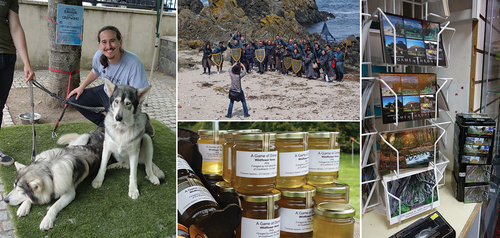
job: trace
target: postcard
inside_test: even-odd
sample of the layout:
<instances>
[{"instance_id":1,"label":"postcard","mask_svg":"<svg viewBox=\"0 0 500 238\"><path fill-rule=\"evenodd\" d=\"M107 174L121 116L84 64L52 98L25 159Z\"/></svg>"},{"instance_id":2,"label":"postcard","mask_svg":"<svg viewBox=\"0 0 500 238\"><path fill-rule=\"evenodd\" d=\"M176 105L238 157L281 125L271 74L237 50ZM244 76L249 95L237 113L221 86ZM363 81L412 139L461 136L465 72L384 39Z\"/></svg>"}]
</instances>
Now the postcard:
<instances>
[{"instance_id":1,"label":"postcard","mask_svg":"<svg viewBox=\"0 0 500 238\"><path fill-rule=\"evenodd\" d=\"M399 169L409 168L422 167L428 166L428 162L434 160L434 145L439 136L437 128L424 128L422 129L415 129L396 132L382 132L381 134L383 138L399 151ZM398 168L397 160L397 153L383 141L381 141L380 154L380 166L379 170L393 170ZM436 154L438 151L437 147Z\"/></svg>"},{"instance_id":2,"label":"postcard","mask_svg":"<svg viewBox=\"0 0 500 238\"><path fill-rule=\"evenodd\" d=\"M436 185L436 180L434 168L419 168L417 169L410 169L406 171L398 176L394 174L387 175L383 177L383 182L386 186L385 196L384 198L387 204L387 217L391 225L400 221L398 219L404 220L434 208L440 206L439 192ZM393 197L399 198L399 201ZM394 196L395 197L390 196L389 193Z\"/></svg>"},{"instance_id":3,"label":"postcard","mask_svg":"<svg viewBox=\"0 0 500 238\"><path fill-rule=\"evenodd\" d=\"M465 183L471 183L488 182L490 181L491 171L491 165L467 165L466 170Z\"/></svg>"},{"instance_id":4,"label":"postcard","mask_svg":"<svg viewBox=\"0 0 500 238\"><path fill-rule=\"evenodd\" d=\"M489 190L489 185L485 185L481 186L475 186L465 187L464 190L464 203L476 203L486 201L488 200L489 194L488 196Z\"/></svg>"}]
</instances>

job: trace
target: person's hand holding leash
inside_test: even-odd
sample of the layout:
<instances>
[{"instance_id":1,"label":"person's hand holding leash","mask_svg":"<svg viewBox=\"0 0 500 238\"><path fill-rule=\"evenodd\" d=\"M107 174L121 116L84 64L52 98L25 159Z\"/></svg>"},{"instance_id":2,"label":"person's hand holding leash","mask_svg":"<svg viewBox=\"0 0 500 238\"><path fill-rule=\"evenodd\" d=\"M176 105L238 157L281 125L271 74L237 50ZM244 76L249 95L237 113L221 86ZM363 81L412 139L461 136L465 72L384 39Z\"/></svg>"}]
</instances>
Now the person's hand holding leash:
<instances>
[{"instance_id":1,"label":"person's hand holding leash","mask_svg":"<svg viewBox=\"0 0 500 238\"><path fill-rule=\"evenodd\" d=\"M30 81L35 79L35 74L30 65L26 65L24 66L25 78L25 82L28 83Z\"/></svg>"}]
</instances>

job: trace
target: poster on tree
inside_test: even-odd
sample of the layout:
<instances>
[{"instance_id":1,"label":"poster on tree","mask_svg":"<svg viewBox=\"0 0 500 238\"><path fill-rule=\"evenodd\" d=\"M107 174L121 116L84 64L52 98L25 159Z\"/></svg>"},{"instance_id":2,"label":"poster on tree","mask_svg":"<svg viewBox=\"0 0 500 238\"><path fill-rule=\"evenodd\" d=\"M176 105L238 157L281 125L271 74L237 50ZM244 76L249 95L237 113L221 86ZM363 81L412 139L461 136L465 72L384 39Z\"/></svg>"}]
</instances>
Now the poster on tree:
<instances>
[{"instance_id":1,"label":"poster on tree","mask_svg":"<svg viewBox=\"0 0 500 238\"><path fill-rule=\"evenodd\" d=\"M83 7L79 6L60 4L58 4L57 18L56 35L56 44L73 45L82 45L83 35Z\"/></svg>"}]
</instances>

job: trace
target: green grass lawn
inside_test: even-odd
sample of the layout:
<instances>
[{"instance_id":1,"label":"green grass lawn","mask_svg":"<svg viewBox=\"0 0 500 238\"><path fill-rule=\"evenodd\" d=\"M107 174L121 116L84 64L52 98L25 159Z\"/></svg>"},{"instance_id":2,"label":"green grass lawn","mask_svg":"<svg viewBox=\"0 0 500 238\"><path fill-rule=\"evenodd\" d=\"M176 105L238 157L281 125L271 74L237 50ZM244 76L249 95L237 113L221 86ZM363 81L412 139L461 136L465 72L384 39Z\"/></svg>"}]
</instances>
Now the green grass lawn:
<instances>
[{"instance_id":1,"label":"green grass lawn","mask_svg":"<svg viewBox=\"0 0 500 238\"><path fill-rule=\"evenodd\" d=\"M156 120L152 120L156 133L153 139L154 147L154 163L165 172L166 180L158 186L154 186L145 177L144 165L140 165L137 174L140 197L136 200L131 199L128 194L129 170L124 169L107 171L102 187L98 189L92 188L91 183L95 176L89 177L78 186L75 200L62 210L58 215L53 228L49 231L39 231L39 225L51 204L41 205L33 205L28 216L19 218L15 215L18 208L7 205L8 209L13 216L13 222L18 237L161 237L174 236L176 231L175 225L176 221L176 177L175 166L176 140L174 132ZM19 126L5 127L0 130L0 148L17 161L24 164L29 164L32 147L32 136L31 125L26 126ZM51 138L51 134L54 124L46 124L37 126L37 153L60 146L56 145L56 139ZM78 122L76 123L61 123L58 128L58 135L76 132L81 133L93 130L97 127L89 122ZM13 188L13 184L16 174L14 165L10 166L0 166L0 174L6 192L10 192Z\"/></svg>"},{"instance_id":2,"label":"green grass lawn","mask_svg":"<svg viewBox=\"0 0 500 238\"><path fill-rule=\"evenodd\" d=\"M350 186L350 195L349 204L356 209L356 213L355 218L360 219L360 154L354 154L354 162L352 163L351 153L341 153L340 161L339 178L338 182L345 183Z\"/></svg>"}]
</instances>

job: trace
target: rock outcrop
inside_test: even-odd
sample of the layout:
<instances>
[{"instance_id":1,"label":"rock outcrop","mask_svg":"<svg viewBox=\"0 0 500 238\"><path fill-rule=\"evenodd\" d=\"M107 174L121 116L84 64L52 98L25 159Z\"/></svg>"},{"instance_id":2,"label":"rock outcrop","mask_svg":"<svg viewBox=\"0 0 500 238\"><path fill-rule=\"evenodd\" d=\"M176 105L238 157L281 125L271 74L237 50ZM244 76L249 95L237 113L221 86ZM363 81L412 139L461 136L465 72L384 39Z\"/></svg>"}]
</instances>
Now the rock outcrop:
<instances>
[{"instance_id":1,"label":"rock outcrop","mask_svg":"<svg viewBox=\"0 0 500 238\"><path fill-rule=\"evenodd\" d=\"M202 0L183 0L179 2L178 3L178 10L181 11L185 9L188 9L193 12L197 14L198 14L202 11L203 7L204 7L202 2L200 1Z\"/></svg>"},{"instance_id":2,"label":"rock outcrop","mask_svg":"<svg viewBox=\"0 0 500 238\"><path fill-rule=\"evenodd\" d=\"M322 11L322 12L319 11L317 6L315 0L236 0L238 4L248 17L254 21L263 18L267 15L274 14L278 16L283 17L285 12L294 12L297 21L302 24L307 23L315 23L327 20L329 18L334 18L334 15L330 13Z\"/></svg>"}]
</instances>

